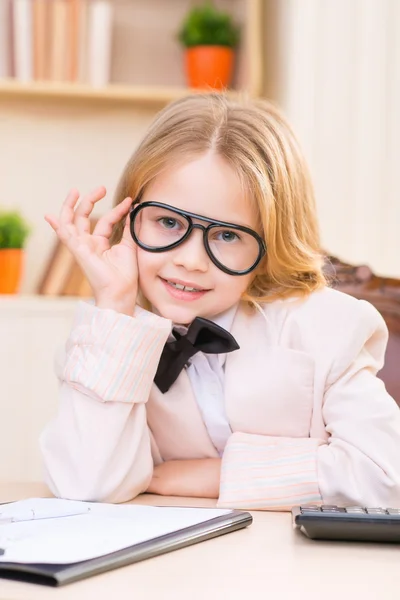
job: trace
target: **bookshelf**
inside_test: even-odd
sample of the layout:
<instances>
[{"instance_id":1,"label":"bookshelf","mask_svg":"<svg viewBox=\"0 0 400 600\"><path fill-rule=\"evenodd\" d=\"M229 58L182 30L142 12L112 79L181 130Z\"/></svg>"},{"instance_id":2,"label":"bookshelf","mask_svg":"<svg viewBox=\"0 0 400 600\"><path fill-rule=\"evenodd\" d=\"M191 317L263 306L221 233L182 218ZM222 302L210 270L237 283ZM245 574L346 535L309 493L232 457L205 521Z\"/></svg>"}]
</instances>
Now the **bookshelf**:
<instances>
[{"instance_id":1,"label":"bookshelf","mask_svg":"<svg viewBox=\"0 0 400 600\"><path fill-rule=\"evenodd\" d=\"M158 108L192 91L186 86L183 59L183 51L176 39L176 31L188 9L194 4L191 0L142 0L133 2L129 0L110 0L114 6L113 35L109 84L101 87L76 82L43 80L21 81L11 78L0 78L0 100L17 99L31 101L38 99L45 102L68 101L140 105ZM218 7L230 12L241 27L242 40L237 53L235 75L232 93L245 93L256 97L262 95L265 64L263 58L263 31L264 19L263 0L215 0Z\"/></svg>"},{"instance_id":2,"label":"bookshelf","mask_svg":"<svg viewBox=\"0 0 400 600\"><path fill-rule=\"evenodd\" d=\"M111 207L111 197L123 166L158 111L167 104L193 91L186 84L182 48L176 38L177 31L189 8L203 0L109 0L114 6L110 83L103 86L93 86L88 83L39 79L26 81L0 77L0 106L4 120L0 150L4 160L4 171L8 175L2 180L0 205L19 208L33 226L26 250L26 265L21 288L22 293L36 294L55 243L55 236L43 219L43 214L55 212L68 189L73 185L84 193L100 183L108 189L108 197L99 209L98 216ZM241 43L237 53L233 86L230 95L261 97L265 88L266 70L270 71L271 53L266 51L266 42L276 27L269 3L264 0L214 0L217 7L229 12L241 28ZM37 2L63 2L63 0L31 0ZM88 0L64 0L79 3ZM0 0L11 4L17 0Z\"/></svg>"},{"instance_id":3,"label":"bookshelf","mask_svg":"<svg viewBox=\"0 0 400 600\"><path fill-rule=\"evenodd\" d=\"M32 100L37 99L42 101L73 100L86 103L97 102L118 104L118 103L159 107L179 98L189 93L199 91L184 87L172 86L111 84L100 89L86 84L43 81L28 83L22 83L10 78L0 80L0 99L23 99ZM233 96L240 92L234 91L229 92Z\"/></svg>"}]
</instances>

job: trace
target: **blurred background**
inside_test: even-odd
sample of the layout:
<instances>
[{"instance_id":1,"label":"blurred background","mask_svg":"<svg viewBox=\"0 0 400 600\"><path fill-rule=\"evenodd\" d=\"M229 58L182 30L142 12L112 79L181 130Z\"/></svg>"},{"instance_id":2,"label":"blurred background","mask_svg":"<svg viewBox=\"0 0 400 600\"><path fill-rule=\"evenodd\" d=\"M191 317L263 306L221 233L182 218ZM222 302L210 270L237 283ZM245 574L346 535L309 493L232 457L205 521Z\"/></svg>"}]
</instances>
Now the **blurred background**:
<instances>
[{"instance_id":1,"label":"blurred background","mask_svg":"<svg viewBox=\"0 0 400 600\"><path fill-rule=\"evenodd\" d=\"M198 45L218 44L218 35L233 52L233 69L228 83L229 89L271 99L282 107L301 142L314 178L324 250L350 263L369 265L377 274L400 278L400 186L399 182L400 126L400 4L399 0L214 0L213 9L223 12L223 18L192 13L203 1L183 0L0 0L0 211L19 211L31 229L24 243L25 261L18 294L3 296L0 305L0 338L4 341L0 364L4 384L1 393L0 437L9 450L17 436L21 458L0 469L0 478L38 478L40 473L36 447L37 432L52 413L57 401L56 383L52 374L53 347L67 336L77 295L88 294L85 286L57 250L55 236L43 218L46 212L57 213L68 190L74 186L84 193L99 185L106 185L108 197L97 209L97 216L110 208L120 172L159 109L207 76L189 73L188 52ZM208 20L212 30L196 43L197 29Z\"/></svg>"},{"instance_id":2,"label":"blurred background","mask_svg":"<svg viewBox=\"0 0 400 600\"><path fill-rule=\"evenodd\" d=\"M345 260L367 264L383 275L400 276L400 209L398 169L400 138L400 3L394 0L217 0L214 4L232 15L241 28L241 39L237 54L233 85L273 99L283 108L301 141L310 165L315 184L324 248ZM84 193L103 183L110 194L98 210L103 211L110 207L117 180L125 163L156 113L166 102L184 92L185 80L184 49L175 36L191 7L202 3L185 0L109 0L112 7L109 82L126 84L120 92L99 88L97 96L78 84L76 92L53 82L35 95L34 73L30 81L0 83L0 208L19 208L32 226L26 245L26 266L21 290L31 294L37 289L54 241L54 235L43 219L44 212L57 212L68 190L74 186ZM93 60L98 63L105 57L95 54Z\"/></svg>"}]
</instances>

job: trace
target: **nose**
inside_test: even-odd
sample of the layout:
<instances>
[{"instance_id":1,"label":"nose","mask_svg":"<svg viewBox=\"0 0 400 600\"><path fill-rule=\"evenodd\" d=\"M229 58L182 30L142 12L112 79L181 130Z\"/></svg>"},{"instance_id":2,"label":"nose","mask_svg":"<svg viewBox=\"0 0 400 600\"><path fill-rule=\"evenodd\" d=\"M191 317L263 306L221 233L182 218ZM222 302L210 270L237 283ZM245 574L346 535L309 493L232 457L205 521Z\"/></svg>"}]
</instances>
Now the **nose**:
<instances>
[{"instance_id":1,"label":"nose","mask_svg":"<svg viewBox=\"0 0 400 600\"><path fill-rule=\"evenodd\" d=\"M187 240L180 245L174 251L173 263L177 266L183 267L188 271L195 271L206 272L208 269L210 260L205 249L203 241L203 234L200 228L194 228Z\"/></svg>"}]
</instances>

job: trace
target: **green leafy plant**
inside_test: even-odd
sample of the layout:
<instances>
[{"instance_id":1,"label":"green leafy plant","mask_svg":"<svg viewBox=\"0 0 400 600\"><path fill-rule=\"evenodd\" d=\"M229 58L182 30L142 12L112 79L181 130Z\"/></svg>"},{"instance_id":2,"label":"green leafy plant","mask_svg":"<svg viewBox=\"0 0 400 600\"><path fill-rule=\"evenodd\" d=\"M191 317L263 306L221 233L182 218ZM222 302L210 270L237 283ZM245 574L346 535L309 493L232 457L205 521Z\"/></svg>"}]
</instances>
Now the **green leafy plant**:
<instances>
[{"instance_id":1,"label":"green leafy plant","mask_svg":"<svg viewBox=\"0 0 400 600\"><path fill-rule=\"evenodd\" d=\"M18 211L0 211L0 249L23 248L27 237L29 235L30 229L26 221Z\"/></svg>"},{"instance_id":2,"label":"green leafy plant","mask_svg":"<svg viewBox=\"0 0 400 600\"><path fill-rule=\"evenodd\" d=\"M178 34L178 38L182 45L188 48L196 46L209 45L225 46L233 48L239 43L240 33L238 26L234 24L232 17L228 14L217 9L210 0L208 0L203 4L192 8L187 15L183 22L180 30Z\"/></svg>"}]
</instances>

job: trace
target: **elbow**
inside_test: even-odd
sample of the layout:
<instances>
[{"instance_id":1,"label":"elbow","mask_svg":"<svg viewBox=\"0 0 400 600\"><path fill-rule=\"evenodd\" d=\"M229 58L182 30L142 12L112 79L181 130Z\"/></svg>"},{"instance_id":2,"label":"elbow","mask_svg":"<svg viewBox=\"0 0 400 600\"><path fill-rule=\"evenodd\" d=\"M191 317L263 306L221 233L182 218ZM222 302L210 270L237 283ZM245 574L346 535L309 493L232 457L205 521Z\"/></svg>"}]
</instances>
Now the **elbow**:
<instances>
[{"instance_id":1,"label":"elbow","mask_svg":"<svg viewBox=\"0 0 400 600\"><path fill-rule=\"evenodd\" d=\"M100 468L93 463L89 464L83 461L70 461L67 456L62 456L56 453L47 451L42 447L42 451L44 471L44 481L54 496L59 498L93 502L120 503L129 501L147 490L153 474L153 462L150 455L134 462L128 466L117 468L111 463Z\"/></svg>"},{"instance_id":2,"label":"elbow","mask_svg":"<svg viewBox=\"0 0 400 600\"><path fill-rule=\"evenodd\" d=\"M379 491L382 498L380 505L385 508L391 507L392 508L400 507L400 467L399 470L395 473L386 474L384 479L385 485Z\"/></svg>"},{"instance_id":3,"label":"elbow","mask_svg":"<svg viewBox=\"0 0 400 600\"><path fill-rule=\"evenodd\" d=\"M54 472L45 467L45 482L54 496L60 498L80 501L114 503L122 503L132 500L147 489L151 480L152 474L152 470L135 472L128 477L121 481L115 481L113 477L103 478L100 473L82 474L74 470L69 472L66 470Z\"/></svg>"}]
</instances>

